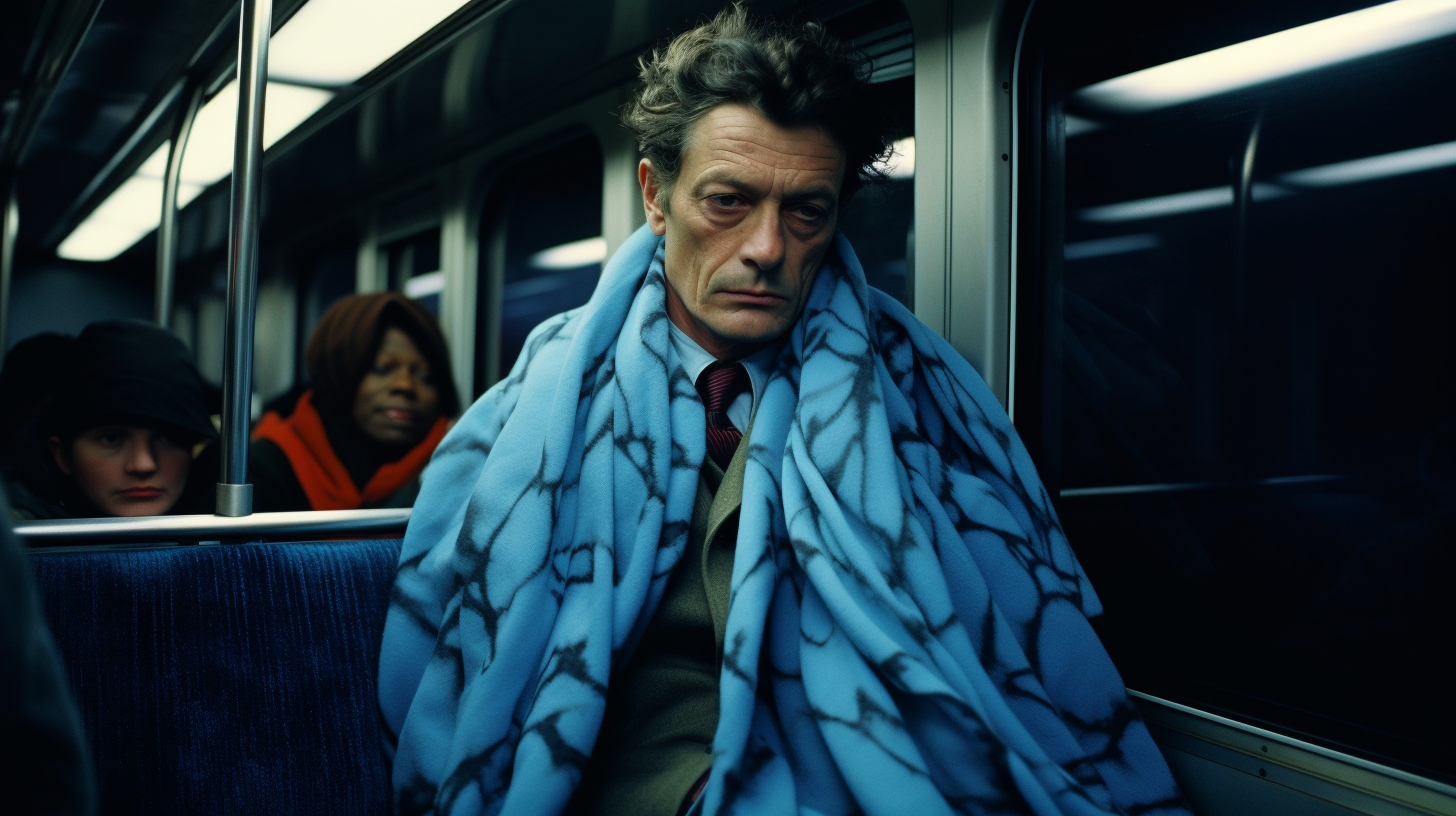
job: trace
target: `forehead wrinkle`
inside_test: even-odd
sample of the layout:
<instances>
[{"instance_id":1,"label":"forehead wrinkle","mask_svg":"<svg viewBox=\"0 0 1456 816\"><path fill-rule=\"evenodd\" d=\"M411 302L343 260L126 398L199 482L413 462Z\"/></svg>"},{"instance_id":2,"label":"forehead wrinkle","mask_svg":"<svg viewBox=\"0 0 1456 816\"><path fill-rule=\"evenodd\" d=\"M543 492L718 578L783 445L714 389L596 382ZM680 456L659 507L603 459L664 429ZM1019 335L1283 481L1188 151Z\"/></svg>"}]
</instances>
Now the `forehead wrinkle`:
<instances>
[{"instance_id":1,"label":"forehead wrinkle","mask_svg":"<svg viewBox=\"0 0 1456 816\"><path fill-rule=\"evenodd\" d=\"M827 140L805 138L787 145L796 152L784 152L753 137L760 134L752 128L737 128L745 132L739 136L721 134L708 137L700 147L704 152L726 154L775 168L829 172L837 171L842 161L839 149Z\"/></svg>"},{"instance_id":2,"label":"forehead wrinkle","mask_svg":"<svg viewBox=\"0 0 1456 816\"><path fill-rule=\"evenodd\" d=\"M796 194L821 194L832 198L834 194L832 180L838 177L841 165L837 160L823 163L814 162L806 166L794 166L793 162L798 156L771 151L769 156L757 156L723 146L704 146L703 151L709 155L697 157L699 166L694 173L692 189L696 190L713 183L728 183L758 192L766 192L766 188L778 188L792 190ZM774 157L786 157L790 162L774 162ZM823 188L822 190L793 190L800 187Z\"/></svg>"}]
</instances>

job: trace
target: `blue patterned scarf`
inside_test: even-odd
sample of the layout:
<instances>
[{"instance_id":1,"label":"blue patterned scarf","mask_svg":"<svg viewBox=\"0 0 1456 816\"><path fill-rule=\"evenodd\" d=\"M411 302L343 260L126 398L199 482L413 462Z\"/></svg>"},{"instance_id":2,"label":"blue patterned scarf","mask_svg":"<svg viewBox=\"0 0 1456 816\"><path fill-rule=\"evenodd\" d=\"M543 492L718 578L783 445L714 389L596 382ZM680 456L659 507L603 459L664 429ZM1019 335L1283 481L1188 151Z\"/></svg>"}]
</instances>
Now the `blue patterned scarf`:
<instances>
[{"instance_id":1,"label":"blue patterned scarf","mask_svg":"<svg viewBox=\"0 0 1456 816\"><path fill-rule=\"evenodd\" d=\"M743 487L711 775L703 795L706 814L1184 814L1184 806L1166 767L1086 618L1101 611L1009 419L971 366L892 298L870 288L847 241L840 235L759 399ZM402 814L558 814L573 795L603 719L609 680L644 632L687 542L705 444L705 418L697 393L670 351L660 239L643 227L611 259L589 303L534 329L511 375L478 400L443 442L428 470L406 537L384 637L379 684L398 809Z\"/></svg>"}]
</instances>

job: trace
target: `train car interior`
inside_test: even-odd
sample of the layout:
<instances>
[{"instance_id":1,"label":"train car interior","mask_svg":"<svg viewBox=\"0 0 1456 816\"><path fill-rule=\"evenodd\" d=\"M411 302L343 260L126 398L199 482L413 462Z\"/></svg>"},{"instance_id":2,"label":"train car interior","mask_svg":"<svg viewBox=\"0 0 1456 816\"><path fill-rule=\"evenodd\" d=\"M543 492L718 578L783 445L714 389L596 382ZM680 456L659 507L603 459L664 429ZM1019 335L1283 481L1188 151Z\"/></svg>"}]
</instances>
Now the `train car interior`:
<instances>
[{"instance_id":1,"label":"train car interior","mask_svg":"<svg viewBox=\"0 0 1456 816\"><path fill-rule=\"evenodd\" d=\"M887 180L861 191L840 223L874 285L900 301L962 353L1011 414L1106 611L1094 624L1190 802L1200 816L1456 815L1456 710L1447 663L1456 605L1442 585L1456 570L1456 283L1448 244L1456 206L1456 3L1451 0L1189 0L755 0L754 12L817 19L869 57L871 90L895 128ZM0 10L1 337L4 345L114 317L149 319L177 333L220 395L225 483L265 405L305 383L305 345L325 310L347 294L400 291L438 317L465 405L506 376L538 322L587 302L605 261L644 221L634 140L615 118L634 87L640 55L726 6L720 0L35 0ZM18 521L94 755L103 813L233 811L386 813L390 794L379 747L375 685L380 636L408 509L264 513L224 501L217 516ZM234 155L247 128L261 128L262 155Z\"/></svg>"}]
</instances>

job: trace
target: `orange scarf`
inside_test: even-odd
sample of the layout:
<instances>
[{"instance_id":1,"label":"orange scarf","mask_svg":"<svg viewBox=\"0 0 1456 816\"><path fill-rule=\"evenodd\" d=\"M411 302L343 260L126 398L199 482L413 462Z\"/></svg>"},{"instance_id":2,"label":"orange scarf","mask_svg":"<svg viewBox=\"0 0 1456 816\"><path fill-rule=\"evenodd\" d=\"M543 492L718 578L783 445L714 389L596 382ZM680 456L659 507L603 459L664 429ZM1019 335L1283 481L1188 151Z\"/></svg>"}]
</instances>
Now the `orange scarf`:
<instances>
[{"instance_id":1,"label":"orange scarf","mask_svg":"<svg viewBox=\"0 0 1456 816\"><path fill-rule=\"evenodd\" d=\"M355 485L346 468L331 447L318 411L313 405L311 389L300 397L292 414L285 419L275 412L267 412L252 435L252 439L266 439L279 446L286 456L313 510L357 509L375 504L393 495L421 472L449 427L449 421L443 416L437 419L423 441L399 459L381 466L361 491Z\"/></svg>"}]
</instances>

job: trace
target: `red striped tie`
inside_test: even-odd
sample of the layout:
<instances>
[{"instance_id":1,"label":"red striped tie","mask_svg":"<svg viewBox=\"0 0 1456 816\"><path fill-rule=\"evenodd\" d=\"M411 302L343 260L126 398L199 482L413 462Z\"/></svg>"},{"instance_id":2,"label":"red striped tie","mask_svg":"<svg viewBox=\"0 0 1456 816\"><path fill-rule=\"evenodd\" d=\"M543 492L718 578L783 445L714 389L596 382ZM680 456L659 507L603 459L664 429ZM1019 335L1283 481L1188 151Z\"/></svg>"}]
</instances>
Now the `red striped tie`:
<instances>
[{"instance_id":1,"label":"red striped tie","mask_svg":"<svg viewBox=\"0 0 1456 816\"><path fill-rule=\"evenodd\" d=\"M719 466L726 470L742 437L741 432L728 421L726 411L736 397L751 385L746 371L741 364L719 361L711 364L699 375L696 386L705 406L707 424L706 439L708 453Z\"/></svg>"}]
</instances>

